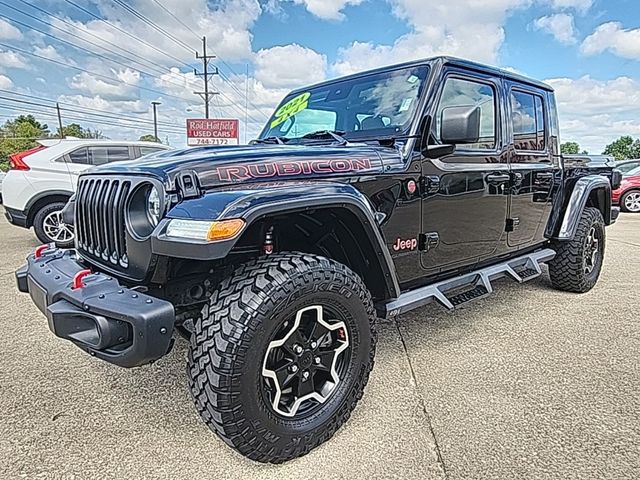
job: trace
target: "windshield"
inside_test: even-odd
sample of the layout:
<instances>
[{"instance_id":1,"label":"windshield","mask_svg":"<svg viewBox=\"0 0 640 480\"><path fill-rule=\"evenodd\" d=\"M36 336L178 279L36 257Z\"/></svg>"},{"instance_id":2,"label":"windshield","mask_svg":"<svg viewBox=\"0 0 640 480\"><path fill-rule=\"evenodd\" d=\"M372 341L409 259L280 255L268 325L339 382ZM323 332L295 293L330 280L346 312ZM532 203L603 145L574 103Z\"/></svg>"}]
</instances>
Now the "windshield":
<instances>
[{"instance_id":1,"label":"windshield","mask_svg":"<svg viewBox=\"0 0 640 480\"><path fill-rule=\"evenodd\" d=\"M623 174L625 176L640 176L640 166L636 166L636 167L628 171Z\"/></svg>"},{"instance_id":2,"label":"windshield","mask_svg":"<svg viewBox=\"0 0 640 480\"><path fill-rule=\"evenodd\" d=\"M275 137L293 140L313 133L327 131L337 132L345 138L354 139L392 137L404 134L409 128L417 107L418 101L426 84L428 66L416 66L367 75L297 91L287 96L276 110L261 134L260 139Z\"/></svg>"}]
</instances>

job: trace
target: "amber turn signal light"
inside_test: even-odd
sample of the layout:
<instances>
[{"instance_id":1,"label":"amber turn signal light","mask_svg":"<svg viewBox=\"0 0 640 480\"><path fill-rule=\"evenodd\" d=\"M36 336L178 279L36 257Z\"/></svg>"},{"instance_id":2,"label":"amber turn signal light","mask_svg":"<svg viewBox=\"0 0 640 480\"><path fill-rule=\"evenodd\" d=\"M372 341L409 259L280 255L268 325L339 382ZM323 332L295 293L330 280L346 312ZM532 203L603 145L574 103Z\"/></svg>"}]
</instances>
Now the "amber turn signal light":
<instances>
[{"instance_id":1,"label":"amber turn signal light","mask_svg":"<svg viewBox=\"0 0 640 480\"><path fill-rule=\"evenodd\" d=\"M236 236L243 228L245 224L244 220L240 219L229 219L231 220L217 221L212 223L207 233L207 240L212 241L216 241L230 239Z\"/></svg>"}]
</instances>

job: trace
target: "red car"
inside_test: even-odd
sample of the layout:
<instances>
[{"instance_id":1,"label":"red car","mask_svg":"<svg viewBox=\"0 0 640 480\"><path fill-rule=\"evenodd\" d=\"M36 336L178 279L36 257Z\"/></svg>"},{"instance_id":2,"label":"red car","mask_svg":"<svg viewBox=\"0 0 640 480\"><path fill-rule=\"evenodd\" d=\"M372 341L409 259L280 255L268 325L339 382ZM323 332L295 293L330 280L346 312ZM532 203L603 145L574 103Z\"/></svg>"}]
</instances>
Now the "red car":
<instances>
[{"instance_id":1,"label":"red car","mask_svg":"<svg viewBox=\"0 0 640 480\"><path fill-rule=\"evenodd\" d=\"M640 166L626 173L622 180L620 187L612 192L612 199L613 203L620 206L622 211L637 213L640 212Z\"/></svg>"}]
</instances>

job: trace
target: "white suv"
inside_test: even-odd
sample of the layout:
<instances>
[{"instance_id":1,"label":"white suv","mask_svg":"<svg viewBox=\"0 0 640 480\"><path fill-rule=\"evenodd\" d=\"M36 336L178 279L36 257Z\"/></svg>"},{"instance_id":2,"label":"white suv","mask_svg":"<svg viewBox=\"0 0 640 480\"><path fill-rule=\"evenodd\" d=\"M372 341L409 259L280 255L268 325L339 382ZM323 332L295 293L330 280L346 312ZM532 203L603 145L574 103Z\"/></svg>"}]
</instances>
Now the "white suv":
<instances>
[{"instance_id":1,"label":"white suv","mask_svg":"<svg viewBox=\"0 0 640 480\"><path fill-rule=\"evenodd\" d=\"M73 246L74 236L73 227L66 225L62 222L61 211L76 189L79 174L92 166L117 161L137 159L141 156L171 148L158 143L86 139L66 139L62 140L39 140L40 147L10 156L11 169L4 178L2 196L6 217L12 224L27 228L34 227L35 235L44 243L55 242L58 247L67 248Z\"/></svg>"}]
</instances>

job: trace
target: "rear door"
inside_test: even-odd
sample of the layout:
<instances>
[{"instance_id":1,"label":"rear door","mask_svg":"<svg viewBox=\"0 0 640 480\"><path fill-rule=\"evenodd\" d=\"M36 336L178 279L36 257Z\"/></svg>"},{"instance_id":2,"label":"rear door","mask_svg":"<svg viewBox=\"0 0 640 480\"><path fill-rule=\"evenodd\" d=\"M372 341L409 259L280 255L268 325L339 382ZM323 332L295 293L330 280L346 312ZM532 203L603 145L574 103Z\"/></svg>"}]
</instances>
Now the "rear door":
<instances>
[{"instance_id":1,"label":"rear door","mask_svg":"<svg viewBox=\"0 0 640 480\"><path fill-rule=\"evenodd\" d=\"M508 151L504 141L503 126L500 120L503 116L502 83L501 78L475 73L469 76L463 70L449 69L440 88L438 104L433 114L435 119L432 135L435 143L440 143L440 119L444 108L458 106L479 107L481 111L480 141L475 145L458 145L454 154L437 159L424 159L422 171L426 187L423 201L422 230L431 244L421 255L422 265L429 275L473 264L494 254L504 234L507 213L509 177Z\"/></svg>"},{"instance_id":2,"label":"rear door","mask_svg":"<svg viewBox=\"0 0 640 480\"><path fill-rule=\"evenodd\" d=\"M508 92L509 126L511 141L509 157L511 172L511 190L509 212L506 226L508 233L507 240L509 247L521 247L544 240L544 228L551 209L551 195L554 179L554 172L559 171L552 161L549 131L549 107L547 103L547 92L508 81L507 86Z\"/></svg>"}]
</instances>

